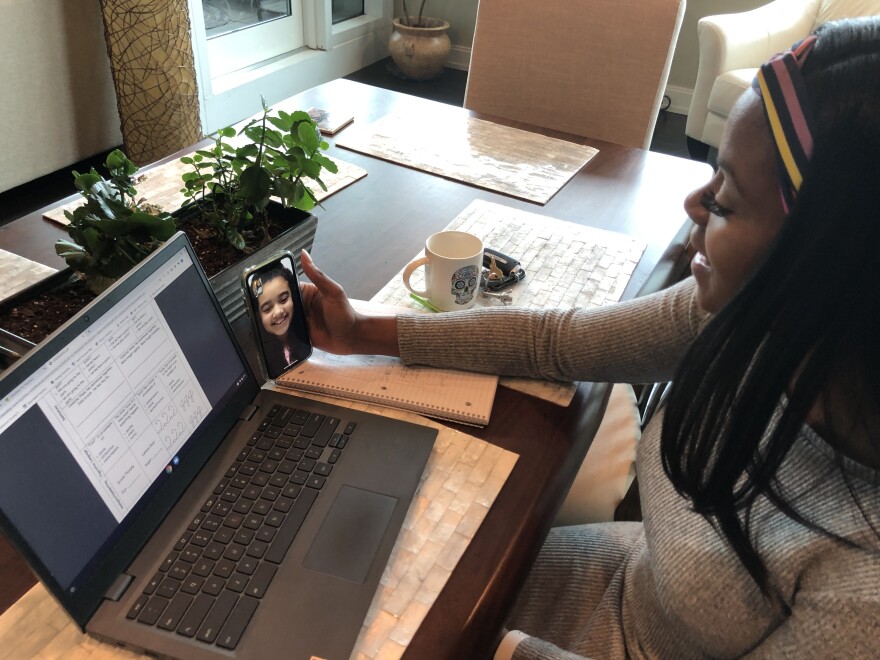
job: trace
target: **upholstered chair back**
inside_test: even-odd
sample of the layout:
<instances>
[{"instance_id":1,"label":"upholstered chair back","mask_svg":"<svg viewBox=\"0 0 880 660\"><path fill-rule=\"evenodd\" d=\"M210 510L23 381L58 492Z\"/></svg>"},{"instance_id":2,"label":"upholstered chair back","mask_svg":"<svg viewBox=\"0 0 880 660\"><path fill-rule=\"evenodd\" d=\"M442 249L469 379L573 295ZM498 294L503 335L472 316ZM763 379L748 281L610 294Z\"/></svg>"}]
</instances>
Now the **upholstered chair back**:
<instances>
[{"instance_id":1,"label":"upholstered chair back","mask_svg":"<svg viewBox=\"0 0 880 660\"><path fill-rule=\"evenodd\" d=\"M480 0L465 98L465 108L517 121L630 146L648 148L664 90L685 7L685 0L496 0Z\"/></svg>"}]
</instances>

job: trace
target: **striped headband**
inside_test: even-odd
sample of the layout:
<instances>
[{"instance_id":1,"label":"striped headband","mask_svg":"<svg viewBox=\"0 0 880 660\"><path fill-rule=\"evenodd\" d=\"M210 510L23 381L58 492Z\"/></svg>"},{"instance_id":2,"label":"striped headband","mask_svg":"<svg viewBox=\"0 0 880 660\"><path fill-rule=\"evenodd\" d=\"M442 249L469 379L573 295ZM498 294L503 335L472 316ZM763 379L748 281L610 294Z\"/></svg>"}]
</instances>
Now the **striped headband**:
<instances>
[{"instance_id":1,"label":"striped headband","mask_svg":"<svg viewBox=\"0 0 880 660\"><path fill-rule=\"evenodd\" d=\"M793 46L791 50L777 55L761 66L753 82L752 86L762 99L765 113L771 128L779 166L780 188L783 206L786 213L790 211L801 185L804 171L812 154L813 145L812 132L814 121L812 110L801 73L803 63L816 41L816 35L811 35Z\"/></svg>"}]
</instances>

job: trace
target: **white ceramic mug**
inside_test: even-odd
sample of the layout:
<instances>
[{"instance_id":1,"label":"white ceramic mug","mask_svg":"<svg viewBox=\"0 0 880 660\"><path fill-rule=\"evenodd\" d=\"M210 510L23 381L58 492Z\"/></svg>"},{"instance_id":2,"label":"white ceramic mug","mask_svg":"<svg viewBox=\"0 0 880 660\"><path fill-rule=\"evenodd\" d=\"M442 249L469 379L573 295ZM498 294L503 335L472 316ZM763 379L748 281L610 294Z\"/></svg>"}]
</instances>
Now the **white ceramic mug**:
<instances>
[{"instance_id":1,"label":"white ceramic mug","mask_svg":"<svg viewBox=\"0 0 880 660\"><path fill-rule=\"evenodd\" d=\"M428 298L436 307L444 311L464 310L472 307L477 297L483 262L483 244L480 238L470 233L459 231L442 231L432 235L426 240L425 255L407 265L403 273L403 283L411 293ZM426 290L419 290L413 287L410 281L415 270L424 265Z\"/></svg>"}]
</instances>

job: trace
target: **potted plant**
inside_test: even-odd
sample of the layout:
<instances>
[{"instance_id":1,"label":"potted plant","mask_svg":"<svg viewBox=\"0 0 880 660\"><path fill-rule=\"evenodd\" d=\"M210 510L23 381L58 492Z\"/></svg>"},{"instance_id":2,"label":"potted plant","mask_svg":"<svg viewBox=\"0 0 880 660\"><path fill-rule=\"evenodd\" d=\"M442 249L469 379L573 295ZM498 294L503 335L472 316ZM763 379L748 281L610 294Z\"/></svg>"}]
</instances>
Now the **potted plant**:
<instances>
[{"instance_id":1,"label":"potted plant","mask_svg":"<svg viewBox=\"0 0 880 660\"><path fill-rule=\"evenodd\" d=\"M170 215L136 196L137 168L121 151L113 150L104 163L110 177L106 180L94 170L84 174L73 172L76 187L85 199L85 204L66 213L69 238L57 241L56 251L70 266L0 304L0 355L15 360L61 324L181 227L188 235L230 322L245 312L237 278L249 261L258 260L279 249L289 249L298 255L300 248L311 246L318 220L307 211L315 207L315 197L305 182L312 181L326 189L319 175L324 170L336 172L336 165L322 153L329 145L321 139L316 123L304 112L270 114L264 102L262 116L248 123L239 133L230 127L217 132L213 146L182 159L194 168L183 175L184 194L190 201Z\"/></svg>"},{"instance_id":2,"label":"potted plant","mask_svg":"<svg viewBox=\"0 0 880 660\"><path fill-rule=\"evenodd\" d=\"M58 239L55 247L57 254L64 258L69 267L32 286L0 304L0 315L5 329L0 330L0 351L6 364L24 353L72 316L114 281L143 259L178 230L171 215L137 198L135 183L136 166L120 150L114 150L106 157L105 166L110 178L105 179L93 168L86 173L73 172L75 186L85 200L84 204L71 211L65 211L69 239Z\"/></svg>"},{"instance_id":3,"label":"potted plant","mask_svg":"<svg viewBox=\"0 0 880 660\"><path fill-rule=\"evenodd\" d=\"M306 180L312 180L327 190L319 175L323 169L333 173L337 171L336 164L322 153L329 145L324 141L314 120L304 111L289 113L282 111L272 114L263 99L263 116L251 120L238 132L232 127L223 128L213 135L214 144L211 148L196 151L193 156L181 158L181 162L192 166L193 170L183 175L183 193L189 200L181 210L185 215L192 211L238 249L246 253L252 252L255 244L262 246L269 243L271 222L270 202L274 197L282 207L310 211L316 204L316 198L306 184ZM235 146L236 135L245 136L249 141Z\"/></svg>"},{"instance_id":4,"label":"potted plant","mask_svg":"<svg viewBox=\"0 0 880 660\"><path fill-rule=\"evenodd\" d=\"M447 33L449 22L440 19L424 17L423 13L427 0L421 0L417 17L413 17L408 10L405 0L403 0L403 16L393 20L394 29L389 41L389 51L394 62L403 77L420 81L434 79L442 73L451 48L451 42Z\"/></svg>"},{"instance_id":5,"label":"potted plant","mask_svg":"<svg viewBox=\"0 0 880 660\"><path fill-rule=\"evenodd\" d=\"M244 312L244 303L239 293L239 277L242 269L282 249L290 249L297 257L296 266L299 271L298 253L301 249L310 247L316 230L317 219L307 212L315 207L316 199L306 182L311 181L327 190L319 175L324 170L335 173L338 167L322 152L330 146L322 138L316 123L305 111L271 113L264 100L262 115L248 122L240 131L227 127L215 132L213 145L181 159L191 170L183 174L183 194L189 199L176 215L183 229L188 231L198 254L202 241L223 241L239 254L226 260L227 269L212 274L211 283L229 319L233 320Z\"/></svg>"},{"instance_id":6,"label":"potted plant","mask_svg":"<svg viewBox=\"0 0 880 660\"><path fill-rule=\"evenodd\" d=\"M71 240L60 239L56 243L56 252L87 284L90 290L97 294L101 292L143 259L177 231L176 223L171 215L148 205L144 200L137 201L133 177L138 168L119 150L114 150L107 157L105 166L111 177L106 181L94 168L84 174L74 171L75 186L86 200L85 204L65 213L68 220L67 230Z\"/></svg>"}]
</instances>

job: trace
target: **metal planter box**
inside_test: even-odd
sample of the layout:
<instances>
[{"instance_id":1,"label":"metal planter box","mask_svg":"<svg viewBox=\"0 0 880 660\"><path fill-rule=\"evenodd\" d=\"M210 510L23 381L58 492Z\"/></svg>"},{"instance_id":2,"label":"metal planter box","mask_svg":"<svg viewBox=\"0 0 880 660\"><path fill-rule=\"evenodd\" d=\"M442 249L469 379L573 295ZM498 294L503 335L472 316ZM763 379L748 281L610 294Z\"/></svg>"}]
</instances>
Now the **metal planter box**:
<instances>
[{"instance_id":1,"label":"metal planter box","mask_svg":"<svg viewBox=\"0 0 880 660\"><path fill-rule=\"evenodd\" d=\"M270 202L270 213L280 217L289 227L265 246L209 278L211 285L230 324L245 313L245 305L240 285L240 276L243 269L264 260L280 250L290 250L294 255L296 273L301 276L300 253L301 249L311 249L317 228L317 219L314 215L295 209L285 209L278 203ZM35 344L0 327L0 368L6 368L29 351ZM66 282L72 271L68 268L55 274L0 303L0 310L7 309Z\"/></svg>"}]
</instances>

